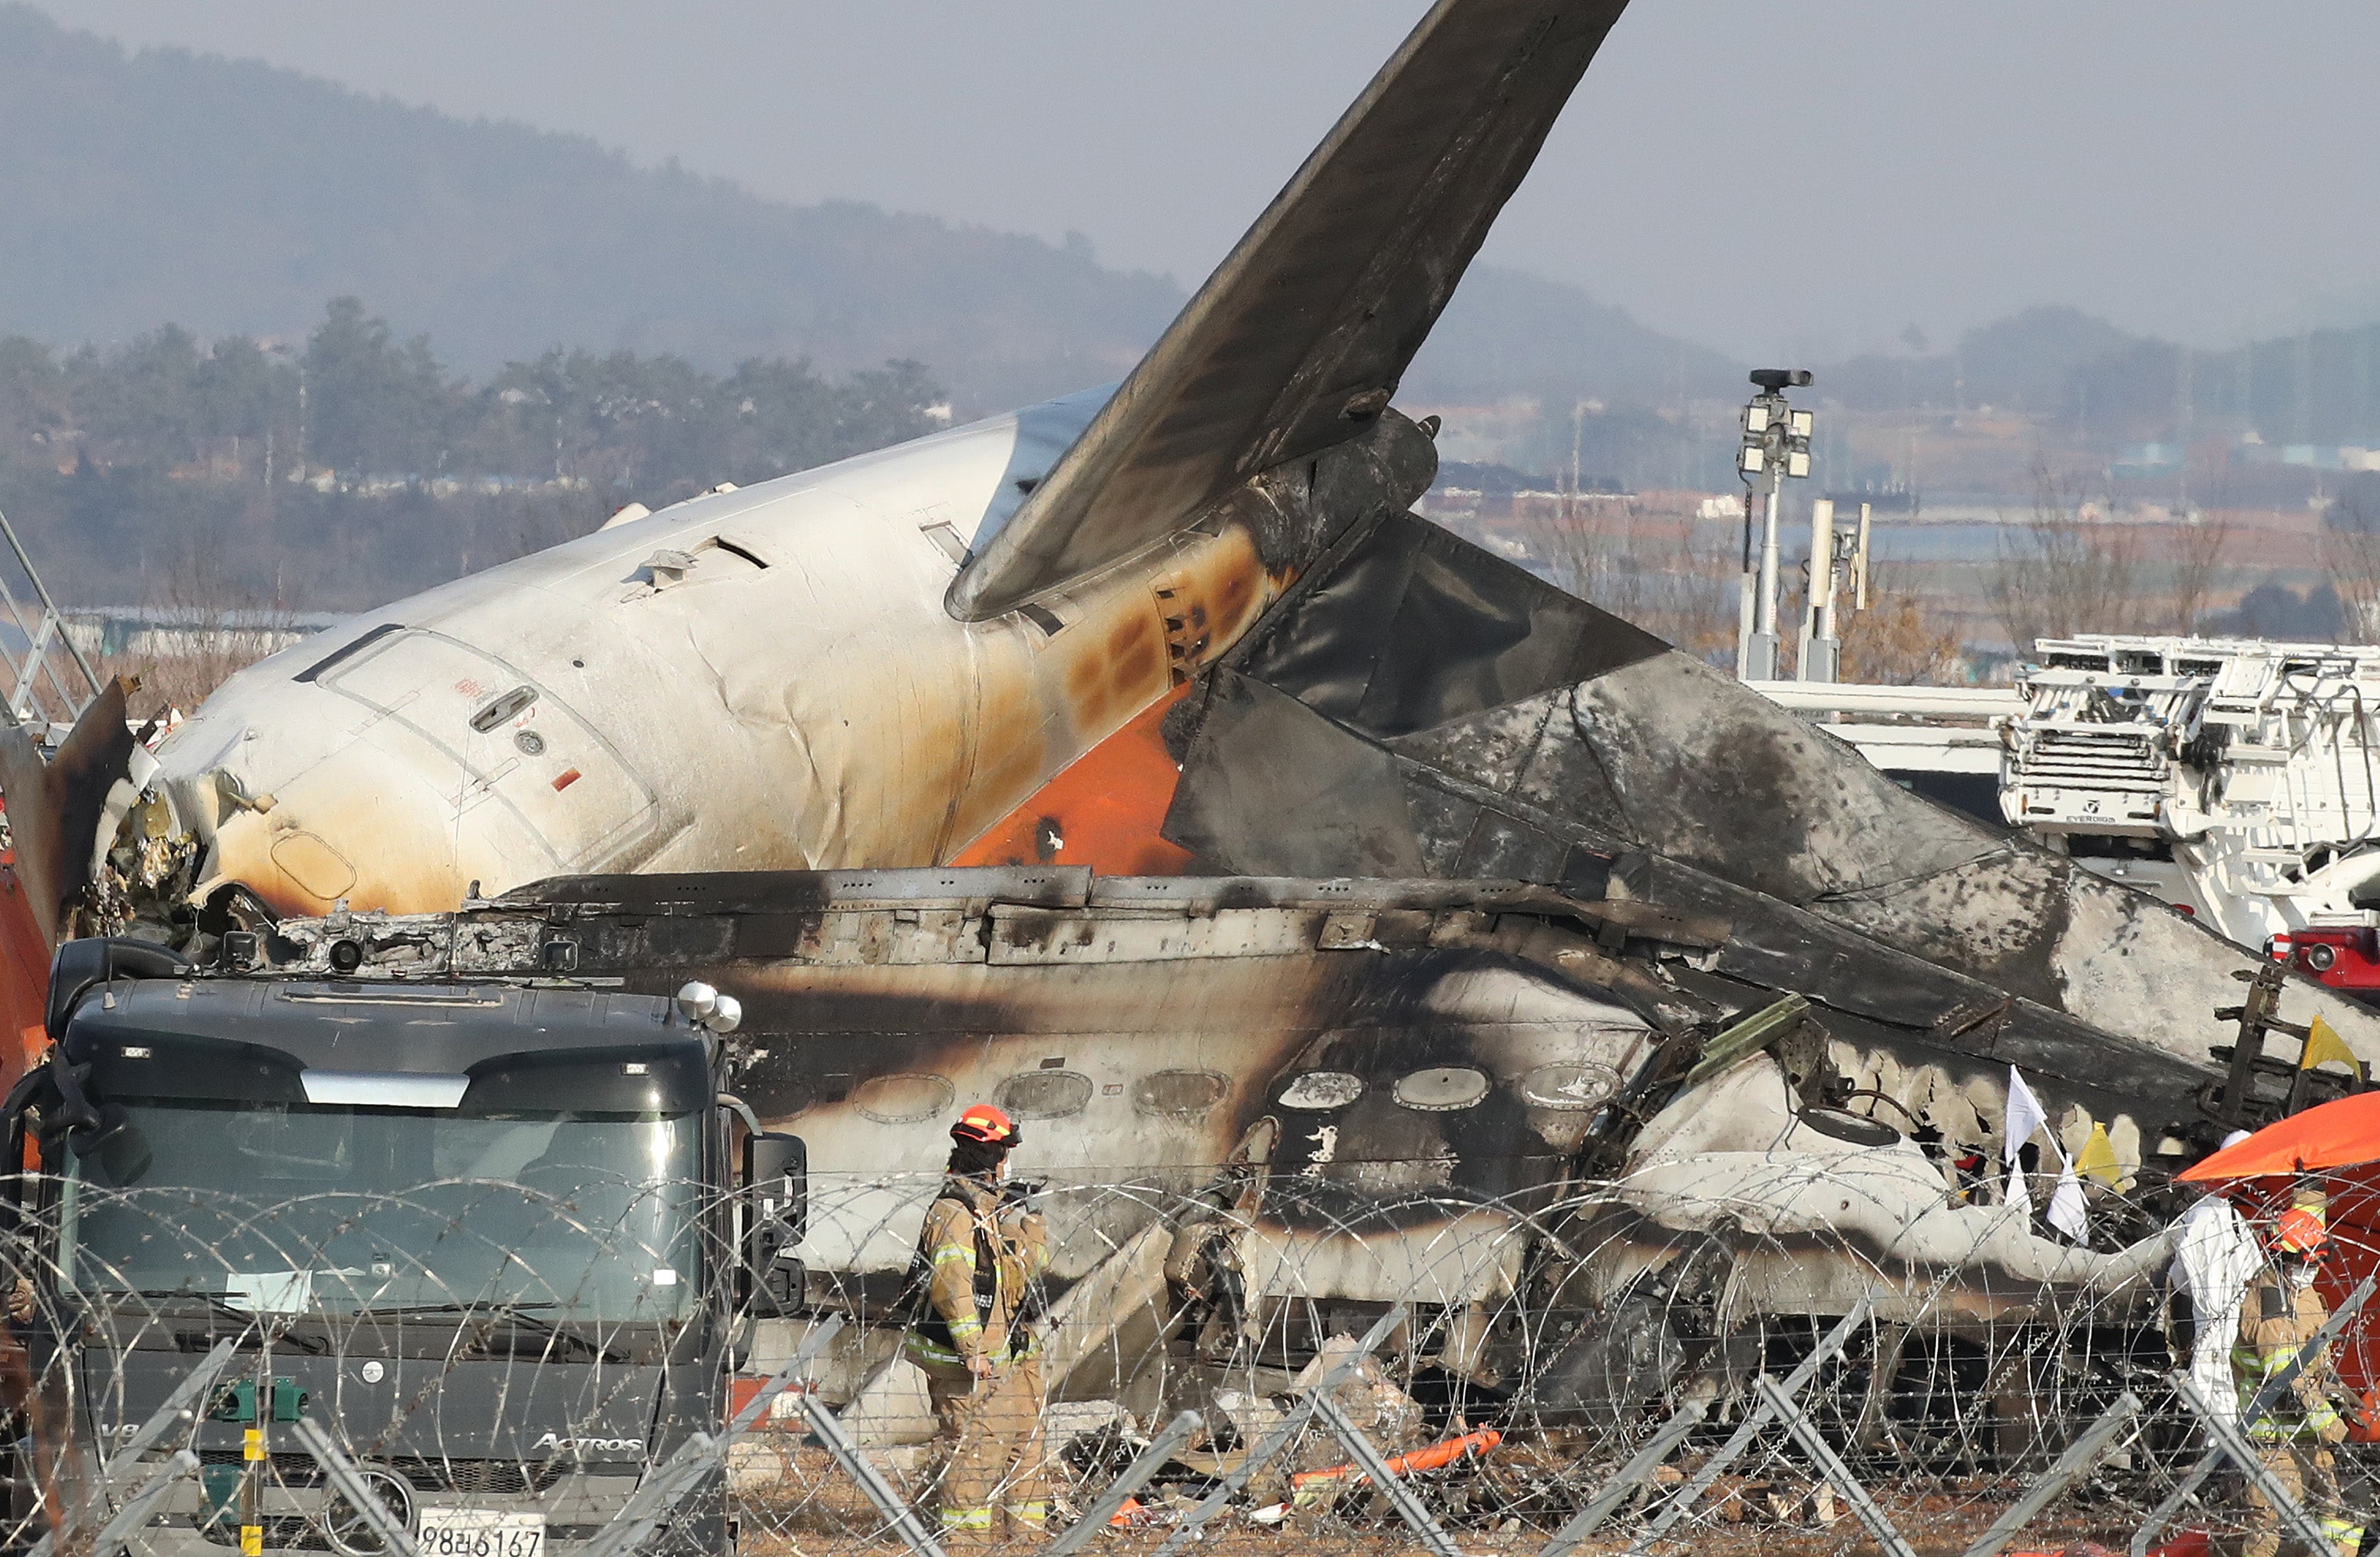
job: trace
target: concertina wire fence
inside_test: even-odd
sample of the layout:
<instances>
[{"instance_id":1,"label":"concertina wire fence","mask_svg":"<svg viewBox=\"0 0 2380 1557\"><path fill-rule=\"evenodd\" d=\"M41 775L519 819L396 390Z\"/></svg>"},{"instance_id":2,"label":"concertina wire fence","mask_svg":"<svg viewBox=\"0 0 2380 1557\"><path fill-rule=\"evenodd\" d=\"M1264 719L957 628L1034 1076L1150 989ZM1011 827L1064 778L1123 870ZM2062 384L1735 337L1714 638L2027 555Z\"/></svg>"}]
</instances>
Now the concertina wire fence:
<instances>
[{"instance_id":1,"label":"concertina wire fence","mask_svg":"<svg viewBox=\"0 0 2380 1557\"><path fill-rule=\"evenodd\" d=\"M994 1527L1004 1551L1178 1551L1193 1539L1255 1550L1766 1552L2032 1551L2237 1540L2246 1515L2232 1466L2188 1485L2211 1436L2176 1389L2192 1319L2167 1284L2173 1191L2136 1199L2094 1191L2095 1253L2060 1256L2082 1279L2022 1283L1984 1256L2022 1211L1979 1208L1974 1260L1916 1267L1811 1228L1778 1230L1762 1198L1672 1229L1625 1182L1568 1185L1503 1203L1426 1188L1385 1195L1233 1168L1172 1189L1077 1174L1037 1196L1057 1253L1044 1336L1043 1453L1056 1502L1046 1531ZM233 1194L31 1180L0 1272L14 1342L0 1376L15 1458L11 1551L233 1552L251 1519L270 1550L536 1557L453 1511L536 1513L549 1548L625 1553L728 1543L759 1554L932 1550L940 1457L921 1377L900 1357L903 1267L940 1174L812 1178L805 1285L787 1312L701 1274L732 1263L734 1204L698 1186L601 1174L564 1187L456 1179L397 1194ZM251 1503L242 1505L243 1385L265 1406ZM2374 1502L2353 1443L2337 1454L2350 1513ZM1860 1175L1840 1162L1818 1171L1851 1201ZM706 1395L721 1344L739 1384ZM1390 1483L1363 1475L1366 1454L1391 1456ZM358 1487L391 1512L380 1522L355 1507Z\"/></svg>"}]
</instances>

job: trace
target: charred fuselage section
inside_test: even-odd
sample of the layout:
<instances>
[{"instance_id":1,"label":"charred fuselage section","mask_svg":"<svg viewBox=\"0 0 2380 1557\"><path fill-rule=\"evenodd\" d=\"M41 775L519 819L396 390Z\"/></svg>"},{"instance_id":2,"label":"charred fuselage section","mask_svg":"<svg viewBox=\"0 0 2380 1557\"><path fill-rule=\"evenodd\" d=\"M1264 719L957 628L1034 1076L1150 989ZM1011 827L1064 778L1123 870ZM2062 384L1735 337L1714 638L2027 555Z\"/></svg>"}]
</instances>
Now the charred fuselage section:
<instances>
[{"instance_id":1,"label":"charred fuselage section","mask_svg":"<svg viewBox=\"0 0 2380 1557\"><path fill-rule=\"evenodd\" d=\"M813 1185L809 1299L887 1320L958 1109L990 1097L1025 1122L1018 1173L1046 1185L1062 1288L1056 1370L1075 1393L1126 1391L1233 1365L1395 1302L1415 1309L1410 1344L1447 1379L1559 1413L1625 1412L1695 1369L1726 1371L1755 1337L1848 1309L1871 1293L1996 1325L2064 1294L2142 1308L2162 1241L2107 1216L2095 1248L2052 1241L1961 1171L1961 1159L1997 1155L2008 1067L2021 1064L2065 1131L2107 1127L2132 1179L2150 1182L2201 1149L2194 1094L2214 1072L1918 963L1878 967L1802 920L1767 924L1613 858L1560 890L1504 881L1095 878L1084 870L941 870L564 879L441 916L350 915L288 922L227 949L255 975L600 980L662 994L699 977L745 1003L735 1089L766 1125L807 1138Z\"/></svg>"}]
</instances>

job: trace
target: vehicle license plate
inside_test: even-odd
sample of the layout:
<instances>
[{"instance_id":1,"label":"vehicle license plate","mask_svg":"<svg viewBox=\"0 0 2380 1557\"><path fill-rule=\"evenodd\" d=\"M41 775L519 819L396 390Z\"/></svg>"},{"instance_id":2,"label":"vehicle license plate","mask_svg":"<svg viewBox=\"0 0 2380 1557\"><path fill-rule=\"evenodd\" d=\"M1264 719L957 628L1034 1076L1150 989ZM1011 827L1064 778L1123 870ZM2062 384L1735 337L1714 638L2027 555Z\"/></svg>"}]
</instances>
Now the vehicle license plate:
<instances>
[{"instance_id":1,"label":"vehicle license plate","mask_svg":"<svg viewBox=\"0 0 2380 1557\"><path fill-rule=\"evenodd\" d=\"M419 1513L417 1544L423 1557L543 1557L545 1521L540 1514L481 1510L455 1506L424 1506Z\"/></svg>"}]
</instances>

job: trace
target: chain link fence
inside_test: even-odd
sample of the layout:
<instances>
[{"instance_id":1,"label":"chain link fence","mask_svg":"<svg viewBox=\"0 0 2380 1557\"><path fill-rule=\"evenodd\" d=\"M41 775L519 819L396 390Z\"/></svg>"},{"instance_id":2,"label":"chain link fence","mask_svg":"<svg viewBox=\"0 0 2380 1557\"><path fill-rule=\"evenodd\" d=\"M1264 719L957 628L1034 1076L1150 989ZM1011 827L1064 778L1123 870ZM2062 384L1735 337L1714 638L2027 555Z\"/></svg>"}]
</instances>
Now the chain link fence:
<instances>
[{"instance_id":1,"label":"chain link fence","mask_svg":"<svg viewBox=\"0 0 2380 1557\"><path fill-rule=\"evenodd\" d=\"M1241 1165L1201 1173L1076 1174L1031 1193L1054 1248L1045 1311L1032 1328L1047 1400L1017 1461L1047 1467L1049 1520L943 1531L936 1479L945 1459L925 1377L904 1352L910 1253L941 1175L811 1176L806 1231L781 1249L737 1222L749 1202L613 1162L425 1184L403 1195L140 1188L140 1173L25 1179L7 1252L11 1549L77 1553L313 1550L348 1557L540 1557L545 1551L808 1553L959 1550L1181 1551L1193 1540L1268 1551L1960 1552L2237 1546L2250 1523L2237 1465L2207 1463L2223 1407L2181 1387L2199 1325L2168 1283L2168 1206L2098 1193L2094 1225L2138 1236L2118 1247L2070 1247L2010 1208L1946 1206L1973 1235L1962 1257L1915 1265L1857 1235L1858 1169L1800 1163L1794 1195L1835 1198L1831 1218L1789 1213L1785 1186L1732 1204L1691 1203L1633 1178L1488 1200L1432 1187L1428 1162L1358 1163L1332 1181ZM2346 1518L2371 1505L2359 1443L2335 1452ZM2336 1352L2350 1381L2364 1381L2353 1315ZM2226 1349L2232 1314L2204 1321Z\"/></svg>"}]
</instances>

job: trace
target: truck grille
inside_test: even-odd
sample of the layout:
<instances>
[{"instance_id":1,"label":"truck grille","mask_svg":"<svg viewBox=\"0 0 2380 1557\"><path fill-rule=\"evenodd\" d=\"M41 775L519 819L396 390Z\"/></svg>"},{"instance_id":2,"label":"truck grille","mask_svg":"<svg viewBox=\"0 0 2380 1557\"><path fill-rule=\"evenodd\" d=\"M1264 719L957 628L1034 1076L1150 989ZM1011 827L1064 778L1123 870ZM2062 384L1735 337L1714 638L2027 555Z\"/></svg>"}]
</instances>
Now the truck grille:
<instances>
[{"instance_id":1,"label":"truck grille","mask_svg":"<svg viewBox=\"0 0 2380 1557\"><path fill-rule=\"evenodd\" d=\"M547 1490L558 1481L566 1467L561 1465L525 1466L510 1460L483 1460L417 1456L380 1456L373 1461L401 1474L417 1490L472 1494L516 1494ZM320 1486L323 1475L312 1456L300 1453L277 1453L271 1456L274 1478L285 1488ZM239 1450L204 1450L200 1456L204 1465L239 1465L243 1457Z\"/></svg>"},{"instance_id":2,"label":"truck grille","mask_svg":"<svg viewBox=\"0 0 2380 1557\"><path fill-rule=\"evenodd\" d=\"M2030 749L2021 760L2019 777L2027 785L2095 789L2162 790L2167 764L2152 745L2153 737L2141 734L2056 728L2035 732Z\"/></svg>"}]
</instances>

